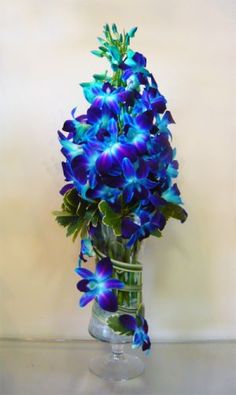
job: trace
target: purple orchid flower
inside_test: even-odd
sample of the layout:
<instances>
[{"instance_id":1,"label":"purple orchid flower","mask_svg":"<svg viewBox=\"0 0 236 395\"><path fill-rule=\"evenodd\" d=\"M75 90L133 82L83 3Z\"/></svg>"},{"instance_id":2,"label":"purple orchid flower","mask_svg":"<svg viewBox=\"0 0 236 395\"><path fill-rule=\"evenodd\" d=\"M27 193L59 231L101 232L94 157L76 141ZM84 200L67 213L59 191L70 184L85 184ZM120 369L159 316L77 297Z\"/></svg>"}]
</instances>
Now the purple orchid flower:
<instances>
[{"instance_id":1,"label":"purple orchid flower","mask_svg":"<svg viewBox=\"0 0 236 395\"><path fill-rule=\"evenodd\" d=\"M78 290L84 293L80 299L80 307L83 307L93 300L96 299L98 303L101 308L107 311L113 312L117 311L118 307L117 297L112 291L112 289L120 289L124 288L124 283L117 279L112 278L112 274L113 270L112 263L109 257L106 257L97 262L95 274L88 269L76 267L75 272L83 278L83 279L78 282L77 285Z\"/></svg>"},{"instance_id":2,"label":"purple orchid flower","mask_svg":"<svg viewBox=\"0 0 236 395\"><path fill-rule=\"evenodd\" d=\"M141 315L137 315L136 318L128 314L124 314L119 317L120 323L127 329L131 331L133 331L133 337L132 348L135 349L142 347L142 350L147 354L149 354L151 346L151 342L148 333L148 324L146 320Z\"/></svg>"}]
</instances>

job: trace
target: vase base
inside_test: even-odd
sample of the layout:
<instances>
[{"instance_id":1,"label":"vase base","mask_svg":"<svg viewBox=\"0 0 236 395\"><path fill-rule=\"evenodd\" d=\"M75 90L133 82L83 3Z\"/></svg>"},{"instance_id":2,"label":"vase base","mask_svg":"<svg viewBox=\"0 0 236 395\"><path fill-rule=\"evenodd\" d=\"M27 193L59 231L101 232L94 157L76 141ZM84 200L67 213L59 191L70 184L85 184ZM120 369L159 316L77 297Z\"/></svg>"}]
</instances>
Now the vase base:
<instances>
[{"instance_id":1,"label":"vase base","mask_svg":"<svg viewBox=\"0 0 236 395\"><path fill-rule=\"evenodd\" d=\"M91 359L89 366L90 371L97 376L105 380L112 381L124 381L140 376L144 371L144 364L142 360L136 356L131 355L123 353L123 345L117 345L116 348L112 345L112 353L107 355L98 356Z\"/></svg>"}]
</instances>

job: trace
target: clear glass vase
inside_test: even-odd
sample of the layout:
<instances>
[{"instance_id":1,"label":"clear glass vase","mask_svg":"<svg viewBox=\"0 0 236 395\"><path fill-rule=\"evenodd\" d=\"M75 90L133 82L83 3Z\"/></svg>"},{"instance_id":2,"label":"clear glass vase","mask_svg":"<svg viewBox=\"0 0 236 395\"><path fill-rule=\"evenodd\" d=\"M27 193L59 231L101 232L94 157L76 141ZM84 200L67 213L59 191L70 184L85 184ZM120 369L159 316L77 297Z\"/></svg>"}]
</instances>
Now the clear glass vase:
<instances>
[{"instance_id":1,"label":"clear glass vase","mask_svg":"<svg viewBox=\"0 0 236 395\"><path fill-rule=\"evenodd\" d=\"M114 290L117 296L118 304L118 311L113 313L103 310L95 300L92 310L92 314L89 325L89 331L90 335L98 340L111 343L112 350L109 355L96 356L90 362L90 370L98 376L111 381L118 381L127 380L139 376L144 370L144 365L141 359L133 355L124 354L124 344L132 342L132 336L126 336L117 334L108 326L107 321L112 315L130 314L135 315L142 301L142 266L138 259L142 250L141 242L136 242L130 250L126 246L126 241L119 236L115 236L112 229L102 224L97 229L93 236L93 243L97 261L108 255L113 265L113 277L122 281L125 285L124 289Z\"/></svg>"}]
</instances>

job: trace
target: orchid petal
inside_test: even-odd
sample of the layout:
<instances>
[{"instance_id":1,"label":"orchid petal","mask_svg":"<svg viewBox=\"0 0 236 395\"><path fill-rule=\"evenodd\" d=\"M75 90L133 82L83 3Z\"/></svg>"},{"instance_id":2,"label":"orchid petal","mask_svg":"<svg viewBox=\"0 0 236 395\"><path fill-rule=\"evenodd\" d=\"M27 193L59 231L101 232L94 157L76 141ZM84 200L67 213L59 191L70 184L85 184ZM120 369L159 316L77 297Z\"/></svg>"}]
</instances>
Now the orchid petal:
<instances>
[{"instance_id":1,"label":"orchid petal","mask_svg":"<svg viewBox=\"0 0 236 395\"><path fill-rule=\"evenodd\" d=\"M145 112L137 116L136 121L140 128L146 130L150 130L151 127L153 122L153 115L152 111L145 111Z\"/></svg>"},{"instance_id":2,"label":"orchid petal","mask_svg":"<svg viewBox=\"0 0 236 395\"><path fill-rule=\"evenodd\" d=\"M132 315L126 314L124 314L120 316L119 319L121 323L126 329L131 330L135 330L137 326L136 320Z\"/></svg>"},{"instance_id":3,"label":"orchid petal","mask_svg":"<svg viewBox=\"0 0 236 395\"><path fill-rule=\"evenodd\" d=\"M123 195L124 199L125 202L128 203L132 200L134 193L134 189L132 184L128 184L124 189Z\"/></svg>"},{"instance_id":4,"label":"orchid petal","mask_svg":"<svg viewBox=\"0 0 236 395\"><path fill-rule=\"evenodd\" d=\"M113 312L117 311L118 307L117 297L116 296L111 290L107 290L106 292L103 292L98 295L97 298L98 303L101 308L107 311Z\"/></svg>"},{"instance_id":5,"label":"orchid petal","mask_svg":"<svg viewBox=\"0 0 236 395\"><path fill-rule=\"evenodd\" d=\"M104 257L106 258L103 258L97 263L96 268L96 275L99 280L105 280L109 278L112 274L113 270L112 263L109 257Z\"/></svg>"},{"instance_id":6,"label":"orchid petal","mask_svg":"<svg viewBox=\"0 0 236 395\"><path fill-rule=\"evenodd\" d=\"M124 158L122 162L122 167L124 175L126 178L127 179L135 177L135 170L133 165L129 159L128 158Z\"/></svg>"},{"instance_id":7,"label":"orchid petal","mask_svg":"<svg viewBox=\"0 0 236 395\"><path fill-rule=\"evenodd\" d=\"M77 284L77 289L82 292L88 292L89 290L88 286L89 280L85 279L80 280Z\"/></svg>"},{"instance_id":8,"label":"orchid petal","mask_svg":"<svg viewBox=\"0 0 236 395\"><path fill-rule=\"evenodd\" d=\"M73 189L74 185L73 187L73 184L67 184L61 188L60 193L60 194L64 195L68 190Z\"/></svg>"},{"instance_id":9,"label":"orchid petal","mask_svg":"<svg viewBox=\"0 0 236 395\"><path fill-rule=\"evenodd\" d=\"M94 299L96 295L95 294L94 292L91 291L84 293L80 299L79 305L80 303L80 307L84 307L85 306Z\"/></svg>"},{"instance_id":10,"label":"orchid petal","mask_svg":"<svg viewBox=\"0 0 236 395\"><path fill-rule=\"evenodd\" d=\"M94 279L94 273L93 273L89 270L85 268L76 267L75 270L76 274L80 275L81 277L89 280L90 279Z\"/></svg>"},{"instance_id":11,"label":"orchid petal","mask_svg":"<svg viewBox=\"0 0 236 395\"><path fill-rule=\"evenodd\" d=\"M142 351L146 352L147 355L149 350L150 350L151 346L151 342L149 337L147 335L147 339L145 339L145 341L143 343L142 347Z\"/></svg>"},{"instance_id":12,"label":"orchid petal","mask_svg":"<svg viewBox=\"0 0 236 395\"><path fill-rule=\"evenodd\" d=\"M149 172L149 168L147 164L144 160L140 160L139 165L139 167L136 173L138 178L141 179L141 178L145 178L147 177Z\"/></svg>"},{"instance_id":13,"label":"orchid petal","mask_svg":"<svg viewBox=\"0 0 236 395\"><path fill-rule=\"evenodd\" d=\"M121 228L122 230L122 235L124 238L128 238L132 236L139 228L140 227L136 224L130 219L126 217L126 218L123 219Z\"/></svg>"},{"instance_id":14,"label":"orchid petal","mask_svg":"<svg viewBox=\"0 0 236 395\"><path fill-rule=\"evenodd\" d=\"M134 349L140 348L138 347L142 346L143 342L142 335L140 330L136 330L138 331L135 331L133 338L133 342L132 347Z\"/></svg>"},{"instance_id":15,"label":"orchid petal","mask_svg":"<svg viewBox=\"0 0 236 395\"><path fill-rule=\"evenodd\" d=\"M171 203L178 204L182 204L182 201L180 196L180 192L176 184L174 184L174 185L162 193L162 197L167 201Z\"/></svg>"},{"instance_id":16,"label":"orchid petal","mask_svg":"<svg viewBox=\"0 0 236 395\"><path fill-rule=\"evenodd\" d=\"M113 278L106 280L103 284L104 287L108 289L110 288L111 289L123 289L125 285L124 284L123 282L117 279Z\"/></svg>"}]
</instances>

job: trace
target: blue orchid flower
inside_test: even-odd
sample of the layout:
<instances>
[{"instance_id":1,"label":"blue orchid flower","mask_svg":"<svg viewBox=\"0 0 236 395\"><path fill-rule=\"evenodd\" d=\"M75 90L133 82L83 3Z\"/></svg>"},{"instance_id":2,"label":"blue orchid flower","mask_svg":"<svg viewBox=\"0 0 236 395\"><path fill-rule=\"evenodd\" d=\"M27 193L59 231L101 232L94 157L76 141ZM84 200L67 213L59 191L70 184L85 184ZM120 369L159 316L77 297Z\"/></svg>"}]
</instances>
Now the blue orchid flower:
<instances>
[{"instance_id":1,"label":"blue orchid flower","mask_svg":"<svg viewBox=\"0 0 236 395\"><path fill-rule=\"evenodd\" d=\"M79 145L74 143L72 140L67 138L59 131L58 130L59 140L62 146L63 147L61 151L66 158L71 159L72 159L78 155L83 153L83 149L82 146Z\"/></svg>"},{"instance_id":2,"label":"blue orchid flower","mask_svg":"<svg viewBox=\"0 0 236 395\"><path fill-rule=\"evenodd\" d=\"M175 123L175 122L170 112L171 111L166 111L162 117L158 114L156 116L156 125L158 129L158 132L162 134L166 134L168 136L172 138L172 135L169 129L168 130L168 125L171 124Z\"/></svg>"},{"instance_id":3,"label":"blue orchid flower","mask_svg":"<svg viewBox=\"0 0 236 395\"><path fill-rule=\"evenodd\" d=\"M137 90L138 86L139 88L140 83L138 78L137 75L133 74L131 74L130 77L128 77L126 81L127 87L130 90Z\"/></svg>"},{"instance_id":4,"label":"blue orchid flower","mask_svg":"<svg viewBox=\"0 0 236 395\"><path fill-rule=\"evenodd\" d=\"M174 184L174 185L170 187L165 191L161 195L163 199L164 199L168 202L176 204L183 204L183 203L180 196L180 192L177 186L177 184Z\"/></svg>"},{"instance_id":5,"label":"blue orchid flower","mask_svg":"<svg viewBox=\"0 0 236 395\"><path fill-rule=\"evenodd\" d=\"M123 196L126 203L129 203L134 196L137 200L140 199L146 199L149 194L149 190L154 188L157 184L149 179L148 180L149 169L145 161L141 160L139 162L139 166L137 171L134 166L128 158L124 158L122 162L123 176L124 174L125 181L123 185Z\"/></svg>"},{"instance_id":6,"label":"blue orchid flower","mask_svg":"<svg viewBox=\"0 0 236 395\"><path fill-rule=\"evenodd\" d=\"M157 88L152 87L148 87L144 90L143 94L142 99L147 110L151 110L156 115L157 113L162 114L166 109L166 100L164 96L160 94L160 93Z\"/></svg>"},{"instance_id":7,"label":"blue orchid flower","mask_svg":"<svg viewBox=\"0 0 236 395\"><path fill-rule=\"evenodd\" d=\"M124 114L124 119L123 121L125 126L126 134L125 138L127 142L134 145L137 150L139 154L144 154L147 149L147 142L150 137L150 131L153 125L153 115L152 111L145 111L135 117L132 117L127 113Z\"/></svg>"},{"instance_id":8,"label":"blue orchid flower","mask_svg":"<svg viewBox=\"0 0 236 395\"><path fill-rule=\"evenodd\" d=\"M93 186L95 181L96 173L96 161L98 158L100 153L99 152L99 145L97 144L89 144L88 142L88 144L84 146L82 155L76 155L71 162L71 168L76 179L81 185L85 185L89 179L89 181L91 186Z\"/></svg>"},{"instance_id":9,"label":"blue orchid flower","mask_svg":"<svg viewBox=\"0 0 236 395\"><path fill-rule=\"evenodd\" d=\"M101 128L107 129L106 128L108 127L110 119L113 118L117 121L117 119L116 115L108 108L101 109L93 105L87 110L87 119L88 123L95 127L96 132Z\"/></svg>"},{"instance_id":10,"label":"blue orchid flower","mask_svg":"<svg viewBox=\"0 0 236 395\"><path fill-rule=\"evenodd\" d=\"M67 139L73 138L73 142L75 143L79 143L87 139L89 135L89 129L92 127L86 122L88 121L87 116L88 115L81 115L77 117L75 115L77 108L75 108L71 111L72 119L73 120L69 120L65 121L64 126L63 124L62 130L68 133Z\"/></svg>"},{"instance_id":11,"label":"blue orchid flower","mask_svg":"<svg viewBox=\"0 0 236 395\"><path fill-rule=\"evenodd\" d=\"M112 263L109 257L101 259L97 264L95 273L94 273L87 269L78 267L74 271L83 278L83 279L78 282L77 285L78 290L84 293L80 299L80 307L83 307L93 300L96 299L98 303L101 308L107 311L113 312L117 311L118 307L117 296L113 293L112 289L120 289L124 288L124 283L117 279L112 278L112 274L113 270Z\"/></svg>"},{"instance_id":12,"label":"blue orchid flower","mask_svg":"<svg viewBox=\"0 0 236 395\"><path fill-rule=\"evenodd\" d=\"M90 238L86 238L88 239L82 239L81 242L81 248L78 260L78 267L81 267L82 260L83 262L87 262L87 259L85 259L85 255L86 256L90 257L95 256L95 253L93 249L93 245Z\"/></svg>"},{"instance_id":13,"label":"blue orchid flower","mask_svg":"<svg viewBox=\"0 0 236 395\"><path fill-rule=\"evenodd\" d=\"M92 105L92 106L103 110L107 109L111 110L114 114L118 114L120 112L119 99L119 93L125 89L123 87L117 88L113 87L109 82L103 83L99 83L95 82L93 83L84 83L80 85L84 88L84 94L86 98Z\"/></svg>"},{"instance_id":14,"label":"blue orchid flower","mask_svg":"<svg viewBox=\"0 0 236 395\"><path fill-rule=\"evenodd\" d=\"M62 162L62 166L64 175L65 176L65 180L69 182L69 184L66 184L60 191L60 192L63 196L66 192L67 191L73 187L75 187L81 196L82 197L87 200L86 197L86 192L88 188L88 185L84 184L81 184L76 177L71 166L71 165L70 161L67 160L66 162Z\"/></svg>"},{"instance_id":15,"label":"blue orchid flower","mask_svg":"<svg viewBox=\"0 0 236 395\"><path fill-rule=\"evenodd\" d=\"M155 177L159 179L163 176L162 171L162 170L167 168L167 167L171 162L173 158L173 151L169 142L168 137L169 136L163 135L155 135L147 144L148 150L148 154L146 160L149 166L151 171L155 176Z\"/></svg>"},{"instance_id":16,"label":"blue orchid flower","mask_svg":"<svg viewBox=\"0 0 236 395\"><path fill-rule=\"evenodd\" d=\"M141 53L132 51L130 48L127 53L127 57L126 59L120 67L124 70L123 74L123 78L124 80L128 80L133 74L137 76L139 83L144 84L148 83L147 77L149 74L148 70L146 70L146 59Z\"/></svg>"},{"instance_id":17,"label":"blue orchid flower","mask_svg":"<svg viewBox=\"0 0 236 395\"><path fill-rule=\"evenodd\" d=\"M144 209L139 208L135 214L135 218L131 218L127 217L123 218L122 223L121 229L122 231L122 235L125 239L129 239L127 243L128 248L132 247L137 240L141 240L149 236L153 232L158 229L158 230L162 230L166 224L166 220L163 214L157 210L151 213Z\"/></svg>"},{"instance_id":18,"label":"blue orchid flower","mask_svg":"<svg viewBox=\"0 0 236 395\"><path fill-rule=\"evenodd\" d=\"M86 197L90 200L99 201L104 200L115 205L121 193L120 189L110 187L106 185L101 181L96 183L98 184L93 188L88 188L86 192Z\"/></svg>"},{"instance_id":19,"label":"blue orchid flower","mask_svg":"<svg viewBox=\"0 0 236 395\"><path fill-rule=\"evenodd\" d=\"M86 99L89 103L92 103L96 96L100 91L102 88L103 83L102 82L98 82L92 81L94 82L88 82L80 83L80 85L83 89L83 92Z\"/></svg>"},{"instance_id":20,"label":"blue orchid flower","mask_svg":"<svg viewBox=\"0 0 236 395\"><path fill-rule=\"evenodd\" d=\"M170 183L172 178L176 178L178 175L178 170L179 166L178 161L174 159L176 155L176 149L173 149L172 154L172 160L168 165L166 170L166 174L169 179Z\"/></svg>"},{"instance_id":21,"label":"blue orchid flower","mask_svg":"<svg viewBox=\"0 0 236 395\"><path fill-rule=\"evenodd\" d=\"M110 173L114 167L121 163L122 159L126 157L132 160L135 160L137 156L137 151L133 145L125 142L120 142L118 139L118 129L117 122L113 119L110 120L109 128L110 134L109 132L109 137L105 137L103 142L101 143L101 147L103 147L103 152L99 156L96 162L96 166L98 173L102 175Z\"/></svg>"},{"instance_id":22,"label":"blue orchid flower","mask_svg":"<svg viewBox=\"0 0 236 395\"><path fill-rule=\"evenodd\" d=\"M140 315L139 314L136 318L128 314L124 314L119 317L120 323L127 329L133 332L133 338L132 347L133 349L137 349L141 347L145 354L150 354L151 344L150 338L148 334L148 324L145 318Z\"/></svg>"}]
</instances>

